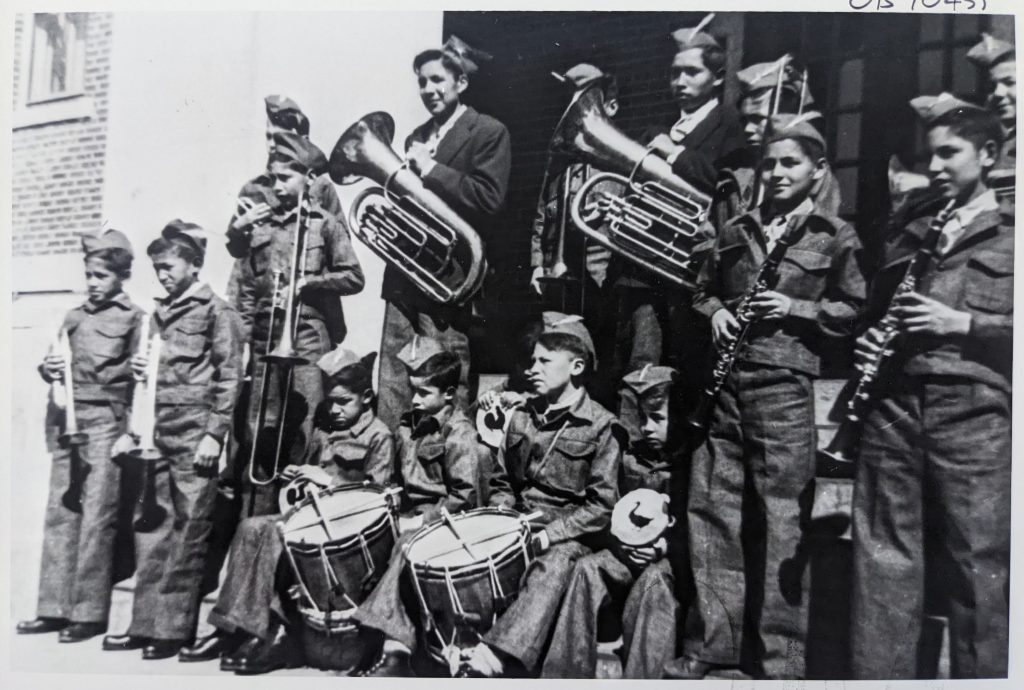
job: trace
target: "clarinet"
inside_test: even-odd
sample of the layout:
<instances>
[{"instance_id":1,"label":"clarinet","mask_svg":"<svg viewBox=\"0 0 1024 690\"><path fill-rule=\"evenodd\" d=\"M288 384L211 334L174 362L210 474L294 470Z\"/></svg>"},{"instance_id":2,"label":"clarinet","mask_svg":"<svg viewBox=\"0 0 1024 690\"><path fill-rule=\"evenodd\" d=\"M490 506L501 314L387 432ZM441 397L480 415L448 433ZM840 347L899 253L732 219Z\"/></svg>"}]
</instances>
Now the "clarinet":
<instances>
[{"instance_id":1,"label":"clarinet","mask_svg":"<svg viewBox=\"0 0 1024 690\"><path fill-rule=\"evenodd\" d=\"M758 270L755 280L739 301L734 312L739 328L737 335L719 348L712 372L712 381L702 392L699 400L687 420L689 425L700 430L705 430L713 403L728 378L740 349L746 340L750 328L756 320L750 309L750 304L756 297L770 289L775 283L779 267L788 249L798 241L803 232L803 224L796 225L792 219L789 225L777 241Z\"/></svg>"},{"instance_id":2,"label":"clarinet","mask_svg":"<svg viewBox=\"0 0 1024 690\"><path fill-rule=\"evenodd\" d=\"M848 400L846 413L834 437L826 449L820 452L827 458L838 463L851 463L855 454L860 435L860 426L874 399L874 386L879 373L894 352L894 342L899 334L899 319L894 313L894 308L900 297L912 293L932 260L943 229L955 209L956 199L949 201L933 219L896 290L884 315L876 326L881 332L880 349L873 359L864 365L853 392Z\"/></svg>"}]
</instances>

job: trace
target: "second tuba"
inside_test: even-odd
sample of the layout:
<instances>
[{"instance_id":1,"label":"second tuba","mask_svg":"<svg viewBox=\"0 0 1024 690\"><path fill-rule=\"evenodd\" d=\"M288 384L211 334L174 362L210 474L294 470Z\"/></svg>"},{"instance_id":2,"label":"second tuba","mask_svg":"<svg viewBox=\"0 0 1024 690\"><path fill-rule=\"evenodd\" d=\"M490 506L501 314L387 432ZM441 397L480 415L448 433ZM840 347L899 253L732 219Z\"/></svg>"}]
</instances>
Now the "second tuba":
<instances>
[{"instance_id":1,"label":"second tuba","mask_svg":"<svg viewBox=\"0 0 1024 690\"><path fill-rule=\"evenodd\" d=\"M675 174L670 164L650 149L631 139L615 126L604 112L602 84L597 82L578 91L556 127L550 146L552 153L562 154L589 164L602 171L590 177L578 191L572 203L572 222L588 237L630 261L677 285L692 287L711 243L701 228L707 216L712 199ZM595 217L602 219L601 227L593 227ZM616 195L608 187L622 191Z\"/></svg>"},{"instance_id":2,"label":"second tuba","mask_svg":"<svg viewBox=\"0 0 1024 690\"><path fill-rule=\"evenodd\" d=\"M329 172L333 182L346 185L364 176L379 185L363 191L353 200L349 215L350 230L388 264L398 270L429 298L441 304L461 305L469 301L481 286L486 272L483 244L475 230L440 198L425 187L422 181L390 146L394 133L394 121L386 112L374 112L363 117L342 133L331 154Z\"/></svg>"}]
</instances>

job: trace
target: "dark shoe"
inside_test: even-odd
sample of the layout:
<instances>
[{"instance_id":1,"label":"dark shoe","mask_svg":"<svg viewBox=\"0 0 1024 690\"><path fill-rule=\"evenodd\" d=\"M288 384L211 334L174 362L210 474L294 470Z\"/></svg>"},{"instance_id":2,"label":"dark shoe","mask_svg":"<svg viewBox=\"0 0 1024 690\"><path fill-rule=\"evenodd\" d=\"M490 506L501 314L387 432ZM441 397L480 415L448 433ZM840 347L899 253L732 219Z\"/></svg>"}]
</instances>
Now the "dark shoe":
<instances>
[{"instance_id":1,"label":"dark shoe","mask_svg":"<svg viewBox=\"0 0 1024 690\"><path fill-rule=\"evenodd\" d=\"M37 634L48 633L58 631L63 629L70 625L70 621L63 618L38 617L34 619L18 622L16 626L16 634Z\"/></svg>"},{"instance_id":2,"label":"dark shoe","mask_svg":"<svg viewBox=\"0 0 1024 690\"><path fill-rule=\"evenodd\" d=\"M404 653L382 651L373 661L354 670L350 675L362 677L414 677L415 675L411 667L410 656Z\"/></svg>"},{"instance_id":3,"label":"dark shoe","mask_svg":"<svg viewBox=\"0 0 1024 690\"><path fill-rule=\"evenodd\" d=\"M250 636L237 646L233 652L222 654L220 661L220 671L233 672L239 668L241 664L241 660L254 654L256 649L265 642L258 637L254 636Z\"/></svg>"},{"instance_id":4,"label":"dark shoe","mask_svg":"<svg viewBox=\"0 0 1024 690\"><path fill-rule=\"evenodd\" d=\"M140 649L144 648L150 642L149 638L134 636L126 634L122 635L109 635L105 636L102 642L102 649L106 651L124 651Z\"/></svg>"},{"instance_id":5,"label":"dark shoe","mask_svg":"<svg viewBox=\"0 0 1024 690\"><path fill-rule=\"evenodd\" d=\"M181 649L178 655L179 662L199 662L213 660L232 653L237 650L240 645L240 640L238 635L227 633L216 629L212 634L199 639L192 645Z\"/></svg>"},{"instance_id":6,"label":"dark shoe","mask_svg":"<svg viewBox=\"0 0 1024 690\"><path fill-rule=\"evenodd\" d=\"M295 668L302 665L302 660L294 640L282 630L270 641L257 640L256 644L247 643L245 653L240 653L234 657L233 672L238 675L253 675L264 674L284 668Z\"/></svg>"},{"instance_id":7,"label":"dark shoe","mask_svg":"<svg viewBox=\"0 0 1024 690\"><path fill-rule=\"evenodd\" d=\"M142 650L142 659L147 660L159 660L169 658L177 655L182 648L189 643L185 640L153 640Z\"/></svg>"},{"instance_id":8,"label":"dark shoe","mask_svg":"<svg viewBox=\"0 0 1024 690\"><path fill-rule=\"evenodd\" d=\"M688 657L680 657L667 663L664 668L665 674L664 678L673 679L682 679L697 680L705 678L710 671L732 667L712 663Z\"/></svg>"},{"instance_id":9,"label":"dark shoe","mask_svg":"<svg viewBox=\"0 0 1024 690\"><path fill-rule=\"evenodd\" d=\"M107 623L85 622L81 623L73 623L60 631L58 639L60 643L72 643L84 641L106 632L107 628Z\"/></svg>"}]
</instances>

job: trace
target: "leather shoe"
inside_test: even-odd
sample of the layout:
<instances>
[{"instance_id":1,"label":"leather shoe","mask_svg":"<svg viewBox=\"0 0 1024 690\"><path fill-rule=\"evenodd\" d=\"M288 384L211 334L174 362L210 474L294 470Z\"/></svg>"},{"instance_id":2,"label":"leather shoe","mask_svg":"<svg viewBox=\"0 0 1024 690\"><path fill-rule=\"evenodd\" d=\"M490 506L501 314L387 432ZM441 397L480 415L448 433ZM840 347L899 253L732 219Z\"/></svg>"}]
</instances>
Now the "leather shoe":
<instances>
[{"instance_id":1,"label":"leather shoe","mask_svg":"<svg viewBox=\"0 0 1024 690\"><path fill-rule=\"evenodd\" d=\"M79 623L73 623L60 631L58 639L60 643L72 643L84 641L106 632L107 628L107 623L87 622L81 622Z\"/></svg>"},{"instance_id":2,"label":"leather shoe","mask_svg":"<svg viewBox=\"0 0 1024 690\"><path fill-rule=\"evenodd\" d=\"M16 626L16 634L37 634L53 632L61 630L70 625L70 621L63 618L39 617L34 619L18 622Z\"/></svg>"},{"instance_id":3,"label":"leather shoe","mask_svg":"<svg viewBox=\"0 0 1024 690\"><path fill-rule=\"evenodd\" d=\"M144 648L149 642L148 638L124 634L122 635L107 635L103 638L102 645L102 649L106 651L124 651L140 649Z\"/></svg>"},{"instance_id":4,"label":"leather shoe","mask_svg":"<svg viewBox=\"0 0 1024 690\"><path fill-rule=\"evenodd\" d=\"M239 668L242 659L252 654L263 642L258 636L250 636L241 643L237 647L234 651L223 654L220 659L220 671L232 672Z\"/></svg>"},{"instance_id":5,"label":"leather shoe","mask_svg":"<svg viewBox=\"0 0 1024 690\"><path fill-rule=\"evenodd\" d=\"M665 673L664 677L670 679L682 679L697 680L705 678L710 671L718 669L731 668L728 666L712 663L688 657L680 657L665 664L664 669Z\"/></svg>"},{"instance_id":6,"label":"leather shoe","mask_svg":"<svg viewBox=\"0 0 1024 690\"><path fill-rule=\"evenodd\" d=\"M162 639L154 639L142 650L142 659L147 660L157 660L169 658L178 654L181 649L187 644L187 640L174 639L170 640Z\"/></svg>"},{"instance_id":7,"label":"leather shoe","mask_svg":"<svg viewBox=\"0 0 1024 690\"><path fill-rule=\"evenodd\" d=\"M245 653L239 653L234 659L233 670L236 675L251 675L264 674L284 668L294 668L302 665L302 660L295 642L282 628L270 642L257 639L254 643L247 643Z\"/></svg>"},{"instance_id":8,"label":"leather shoe","mask_svg":"<svg viewBox=\"0 0 1024 690\"><path fill-rule=\"evenodd\" d=\"M178 661L186 663L208 661L219 658L235 651L240 645L239 636L219 630L215 630L214 632L196 641L193 645L182 648L178 654Z\"/></svg>"},{"instance_id":9,"label":"leather shoe","mask_svg":"<svg viewBox=\"0 0 1024 690\"><path fill-rule=\"evenodd\" d=\"M368 665L354 671L351 675L362 677L414 677L415 673L413 672L408 654L396 652L381 652L379 656Z\"/></svg>"}]
</instances>

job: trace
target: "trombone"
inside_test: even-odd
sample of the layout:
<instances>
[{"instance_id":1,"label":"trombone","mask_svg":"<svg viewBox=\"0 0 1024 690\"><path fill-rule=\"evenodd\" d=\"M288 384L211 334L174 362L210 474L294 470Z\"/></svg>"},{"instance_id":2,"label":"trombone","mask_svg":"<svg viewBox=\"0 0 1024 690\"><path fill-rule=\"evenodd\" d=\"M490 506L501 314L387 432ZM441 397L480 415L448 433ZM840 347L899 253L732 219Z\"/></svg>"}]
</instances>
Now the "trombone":
<instances>
[{"instance_id":1,"label":"trombone","mask_svg":"<svg viewBox=\"0 0 1024 690\"><path fill-rule=\"evenodd\" d=\"M283 272L279 270L273 270L273 286L268 329L267 350L263 357L260 389L256 419L253 428L247 473L250 482L257 486L269 486L280 477L280 459L284 438L289 399L293 381L293 367L309 363L307 359L298 354L295 345L298 325L296 284L305 274L306 264L305 239L305 220L302 215L308 187L308 182L298 196L295 227L286 295L283 306L278 303ZM256 466L259 455L261 432L266 419L266 409L269 390L269 382L272 366L277 366L285 370L285 382L279 406L273 468L269 477L262 479L256 478ZM282 335L276 347L271 348L278 309L283 309Z\"/></svg>"},{"instance_id":2,"label":"trombone","mask_svg":"<svg viewBox=\"0 0 1024 690\"><path fill-rule=\"evenodd\" d=\"M82 487L90 468L82 463L80 447L88 442L89 436L78 428L74 399L72 353L68 333L62 328L59 332L56 341L51 348L51 353L60 354L64 362L62 378L51 383L51 398L55 406L65 412L65 431L58 438L59 447L69 449L69 487L61 497L62 505L71 512L82 513Z\"/></svg>"}]
</instances>

